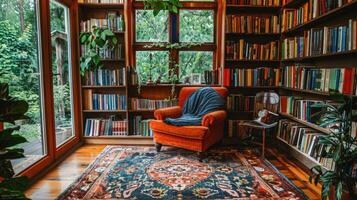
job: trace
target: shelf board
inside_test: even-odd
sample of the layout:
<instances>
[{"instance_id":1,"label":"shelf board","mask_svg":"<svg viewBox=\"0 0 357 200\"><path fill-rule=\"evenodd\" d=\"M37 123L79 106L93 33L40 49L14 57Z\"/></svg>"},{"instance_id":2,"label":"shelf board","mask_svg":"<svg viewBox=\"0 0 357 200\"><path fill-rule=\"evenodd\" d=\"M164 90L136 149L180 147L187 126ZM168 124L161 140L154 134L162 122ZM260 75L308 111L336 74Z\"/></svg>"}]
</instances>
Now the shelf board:
<instances>
[{"instance_id":1,"label":"shelf board","mask_svg":"<svg viewBox=\"0 0 357 200\"><path fill-rule=\"evenodd\" d=\"M276 65L280 64L280 61L278 60L241 60L225 59L226 63L235 64L264 64L262 65L272 64Z\"/></svg>"},{"instance_id":2,"label":"shelf board","mask_svg":"<svg viewBox=\"0 0 357 200\"><path fill-rule=\"evenodd\" d=\"M297 8L297 7L302 5L303 4L309 0L290 0L290 1L286 3L286 4L281 7L284 8Z\"/></svg>"},{"instance_id":3,"label":"shelf board","mask_svg":"<svg viewBox=\"0 0 357 200\"><path fill-rule=\"evenodd\" d=\"M290 152L289 155L294 154L291 156L293 156L302 163L308 168L310 169L314 166L317 165L321 166L324 170L328 170L328 169L316 160L307 154L301 151L296 147L291 145L287 142L281 138L279 137L276 138L290 148L290 150L293 150L293 152Z\"/></svg>"},{"instance_id":4,"label":"shelf board","mask_svg":"<svg viewBox=\"0 0 357 200\"><path fill-rule=\"evenodd\" d=\"M357 0L355 0L342 6L338 8L336 8L330 11L312 19L291 29L285 31L282 33L286 35L291 34L293 34L297 32L301 32L301 29L306 29L312 27L312 26L327 20L332 19L339 15L343 14L350 11L354 11L354 7L355 9L357 6Z\"/></svg>"},{"instance_id":5,"label":"shelf board","mask_svg":"<svg viewBox=\"0 0 357 200\"><path fill-rule=\"evenodd\" d=\"M255 39L259 39L268 40L266 39L273 40L277 39L276 40L280 39L281 34L279 33L242 33L228 32L230 33L225 33L226 37L230 39L229 40L236 38L244 38Z\"/></svg>"},{"instance_id":6,"label":"shelf board","mask_svg":"<svg viewBox=\"0 0 357 200\"><path fill-rule=\"evenodd\" d=\"M315 60L320 59L334 59L338 57L356 57L357 55L357 50L351 50L349 51L333 53L329 53L315 56L311 56L298 58L286 59L282 59L282 62L303 62Z\"/></svg>"},{"instance_id":7,"label":"shelf board","mask_svg":"<svg viewBox=\"0 0 357 200\"><path fill-rule=\"evenodd\" d=\"M304 125L308 127L319 131L325 134L330 134L330 131L328 129L324 128L321 127L315 124L308 122L305 121L297 118L289 114L285 113L279 112L280 115L284 117L299 123Z\"/></svg>"},{"instance_id":8,"label":"shelf board","mask_svg":"<svg viewBox=\"0 0 357 200\"><path fill-rule=\"evenodd\" d=\"M83 113L126 113L125 109L124 111L120 110L119 110L83 110Z\"/></svg>"},{"instance_id":9,"label":"shelf board","mask_svg":"<svg viewBox=\"0 0 357 200\"><path fill-rule=\"evenodd\" d=\"M280 11L281 7L282 6L259 6L247 5L243 5L227 4L226 9L227 7L227 13L240 13L245 12L245 13L249 12L264 13L277 13Z\"/></svg>"},{"instance_id":10,"label":"shelf board","mask_svg":"<svg viewBox=\"0 0 357 200\"><path fill-rule=\"evenodd\" d=\"M103 86L99 85L83 85L82 88L85 89L115 89L126 88L126 86L118 85L107 85Z\"/></svg>"},{"instance_id":11,"label":"shelf board","mask_svg":"<svg viewBox=\"0 0 357 200\"><path fill-rule=\"evenodd\" d=\"M226 88L231 89L237 89L241 90L244 89L278 89L281 87L277 86L229 86Z\"/></svg>"},{"instance_id":12,"label":"shelf board","mask_svg":"<svg viewBox=\"0 0 357 200\"><path fill-rule=\"evenodd\" d=\"M175 84L176 87L221 87L221 85L195 85L179 84ZM140 86L143 87L150 87L154 89L154 88L171 87L172 87L173 84L156 84L148 85L144 84ZM128 87L138 87L138 85L131 85Z\"/></svg>"},{"instance_id":13,"label":"shelf board","mask_svg":"<svg viewBox=\"0 0 357 200\"><path fill-rule=\"evenodd\" d=\"M81 8L98 9L122 9L124 8L124 4L112 3L78 3L78 6Z\"/></svg>"}]
</instances>

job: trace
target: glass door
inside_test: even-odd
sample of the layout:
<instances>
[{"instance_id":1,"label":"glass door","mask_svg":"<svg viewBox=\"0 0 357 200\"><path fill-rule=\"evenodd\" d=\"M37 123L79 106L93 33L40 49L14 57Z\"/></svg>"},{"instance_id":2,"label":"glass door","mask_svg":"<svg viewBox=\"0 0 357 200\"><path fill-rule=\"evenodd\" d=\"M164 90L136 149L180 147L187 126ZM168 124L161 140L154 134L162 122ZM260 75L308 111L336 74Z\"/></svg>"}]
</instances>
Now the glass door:
<instances>
[{"instance_id":1,"label":"glass door","mask_svg":"<svg viewBox=\"0 0 357 200\"><path fill-rule=\"evenodd\" d=\"M44 129L45 125L43 118L44 93L43 86L43 71L40 46L40 30L38 0L24 0L20 1L0 1L0 82L9 84L10 96L26 101L30 105L26 115L30 118L27 120L20 120L15 123L20 126L20 130L15 133L25 137L28 142L17 145L14 147L24 149L25 157L11 161L14 169L15 173L20 173L46 156L48 151L46 143L46 138ZM9 124L4 124L5 127L13 126Z\"/></svg>"},{"instance_id":2,"label":"glass door","mask_svg":"<svg viewBox=\"0 0 357 200\"><path fill-rule=\"evenodd\" d=\"M55 121L56 147L60 146L70 139L74 137L73 126L73 104L72 77L71 54L70 28L69 11L68 7L54 0L50 0L50 23L51 29L52 63L53 85L54 115Z\"/></svg>"}]
</instances>

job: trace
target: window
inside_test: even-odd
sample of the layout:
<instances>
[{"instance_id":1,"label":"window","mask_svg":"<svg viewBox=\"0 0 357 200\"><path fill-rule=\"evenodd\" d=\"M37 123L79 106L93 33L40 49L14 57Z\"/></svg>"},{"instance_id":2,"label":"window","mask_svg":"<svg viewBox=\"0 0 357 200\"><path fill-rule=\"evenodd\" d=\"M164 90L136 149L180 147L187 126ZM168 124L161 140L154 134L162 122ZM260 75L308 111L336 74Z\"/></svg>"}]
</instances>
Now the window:
<instances>
[{"instance_id":1,"label":"window","mask_svg":"<svg viewBox=\"0 0 357 200\"><path fill-rule=\"evenodd\" d=\"M215 40L215 32L216 2L213 0L207 0L204 8L199 7L200 4L185 3L183 0L184 7L176 14L161 11L158 16L154 16L151 10L142 10L142 4L138 3L134 4L135 10L135 36L134 51L136 56L135 63L141 85L149 82L151 76L151 81L156 82L158 78L161 83L169 83L169 71L176 71L175 66L178 66L179 81L182 83L193 73L200 73L204 82L204 75L205 71L213 71L215 68L214 58L216 49ZM171 44L181 44L179 48L172 48ZM206 4L209 4L208 8Z\"/></svg>"},{"instance_id":2,"label":"window","mask_svg":"<svg viewBox=\"0 0 357 200\"><path fill-rule=\"evenodd\" d=\"M52 63L53 85L55 121L56 139L56 148L74 136L72 128L73 123L72 110L72 86L71 65L70 46L69 13L69 9L56 1L52 0L50 2L50 19L51 25Z\"/></svg>"},{"instance_id":3,"label":"window","mask_svg":"<svg viewBox=\"0 0 357 200\"><path fill-rule=\"evenodd\" d=\"M26 12L14 12L15 1L1 1L0 24L0 82L9 84L11 96L27 101L29 105L29 109L27 113L30 119L16 122L21 128L16 134L24 136L29 142L17 145L18 148L24 148L25 157L11 161L13 165L15 172L18 173L29 167L43 157L47 152L43 127L42 102L43 93L42 72L39 45L39 30L37 0L26 0L17 2L16 6L23 11L26 7ZM13 125L5 124L5 128Z\"/></svg>"}]
</instances>

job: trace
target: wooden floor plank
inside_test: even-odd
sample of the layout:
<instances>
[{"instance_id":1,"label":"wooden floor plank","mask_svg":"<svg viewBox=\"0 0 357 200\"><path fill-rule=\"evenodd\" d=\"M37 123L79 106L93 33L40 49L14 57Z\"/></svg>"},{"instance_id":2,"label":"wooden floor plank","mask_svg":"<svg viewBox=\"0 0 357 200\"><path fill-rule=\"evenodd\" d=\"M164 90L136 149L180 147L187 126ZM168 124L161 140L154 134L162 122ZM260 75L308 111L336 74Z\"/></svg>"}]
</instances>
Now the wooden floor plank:
<instances>
[{"instance_id":1,"label":"wooden floor plank","mask_svg":"<svg viewBox=\"0 0 357 200\"><path fill-rule=\"evenodd\" d=\"M88 144L81 147L52 170L44 177L34 184L26 191L26 195L32 199L41 200L47 200L56 198L60 194L73 182L76 180L104 149L107 145L90 145ZM310 199L315 200L319 199L321 186L316 186L308 182L308 174L305 172L281 153L275 150L268 150L267 159L274 165L284 174L294 182L297 186L301 188Z\"/></svg>"}]
</instances>

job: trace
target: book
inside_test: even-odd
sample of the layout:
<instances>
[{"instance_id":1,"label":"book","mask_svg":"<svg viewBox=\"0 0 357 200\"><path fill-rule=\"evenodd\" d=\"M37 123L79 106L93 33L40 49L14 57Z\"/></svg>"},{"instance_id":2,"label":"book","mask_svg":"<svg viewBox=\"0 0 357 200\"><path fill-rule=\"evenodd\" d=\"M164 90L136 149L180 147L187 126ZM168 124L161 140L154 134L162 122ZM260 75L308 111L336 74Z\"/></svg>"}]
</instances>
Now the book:
<instances>
[{"instance_id":1,"label":"book","mask_svg":"<svg viewBox=\"0 0 357 200\"><path fill-rule=\"evenodd\" d=\"M122 86L126 85L126 72L125 67L123 67L119 69L110 70L112 69L98 69L91 71L87 71L85 75L84 82L82 82L86 85L95 86Z\"/></svg>"},{"instance_id":2,"label":"book","mask_svg":"<svg viewBox=\"0 0 357 200\"><path fill-rule=\"evenodd\" d=\"M245 96L241 94L232 94L227 97L227 110L232 111L239 112L243 111L244 112L253 111L254 109L254 104L255 96Z\"/></svg>"},{"instance_id":3,"label":"book","mask_svg":"<svg viewBox=\"0 0 357 200\"><path fill-rule=\"evenodd\" d=\"M227 15L226 18L226 33L240 33L257 34L278 33L280 32L280 26L279 17L277 16L254 16L248 15L250 16L242 15Z\"/></svg>"},{"instance_id":4,"label":"book","mask_svg":"<svg viewBox=\"0 0 357 200\"><path fill-rule=\"evenodd\" d=\"M273 41L266 43L254 43L248 42L243 39L240 39L239 42L233 41L227 41L226 44L226 59L237 60L277 60L278 58L279 48L278 41Z\"/></svg>"},{"instance_id":5,"label":"book","mask_svg":"<svg viewBox=\"0 0 357 200\"><path fill-rule=\"evenodd\" d=\"M230 5L244 5L261 6L279 6L281 2L280 0L262 0L258 1L254 0L227 0L227 4Z\"/></svg>"},{"instance_id":6,"label":"book","mask_svg":"<svg viewBox=\"0 0 357 200\"><path fill-rule=\"evenodd\" d=\"M265 67L261 68L236 68L230 69L229 76L230 74L229 83L230 86L239 87L245 87L266 86L279 86L280 74L280 69L276 68L272 68Z\"/></svg>"},{"instance_id":7,"label":"book","mask_svg":"<svg viewBox=\"0 0 357 200\"><path fill-rule=\"evenodd\" d=\"M157 100L147 99L131 98L131 109L136 110L155 110L161 108L170 107L178 105L178 100L176 99L171 99Z\"/></svg>"},{"instance_id":8,"label":"book","mask_svg":"<svg viewBox=\"0 0 357 200\"><path fill-rule=\"evenodd\" d=\"M117 12L116 12L111 11L107 12L106 18L102 19L98 19L94 18L89 19L80 23L80 31L83 32L89 32L93 31L94 27L105 28L107 28L111 30L111 31L120 32L124 31L124 20L123 15Z\"/></svg>"},{"instance_id":9,"label":"book","mask_svg":"<svg viewBox=\"0 0 357 200\"><path fill-rule=\"evenodd\" d=\"M334 68L316 68L315 66L299 65L294 65L290 66L286 66L283 70L282 75L281 86L297 89L319 91L324 92L328 92L332 91L343 94L352 95L356 87L356 67Z\"/></svg>"},{"instance_id":10,"label":"book","mask_svg":"<svg viewBox=\"0 0 357 200\"><path fill-rule=\"evenodd\" d=\"M117 60L125 58L124 57L124 48L122 43L118 43L115 48L106 48L98 50L98 55L99 55L101 59L113 59ZM86 55L88 52L88 50L87 45L81 45L81 53L82 55Z\"/></svg>"},{"instance_id":11,"label":"book","mask_svg":"<svg viewBox=\"0 0 357 200\"><path fill-rule=\"evenodd\" d=\"M86 110L115 110L122 111L126 110L127 105L126 101L126 97L125 95L115 94L102 94L94 93L93 90L83 90L83 94L84 108Z\"/></svg>"},{"instance_id":12,"label":"book","mask_svg":"<svg viewBox=\"0 0 357 200\"><path fill-rule=\"evenodd\" d=\"M84 135L87 136L119 136L128 135L127 128L127 120L115 120L115 117L112 117L108 119L92 118L88 118L86 119Z\"/></svg>"},{"instance_id":13,"label":"book","mask_svg":"<svg viewBox=\"0 0 357 200\"><path fill-rule=\"evenodd\" d=\"M132 124L131 126L133 135L149 136L152 137L153 135L152 129L150 127L150 121L154 119L142 119L144 118L140 115L136 115L138 116L133 116L132 120Z\"/></svg>"}]
</instances>

